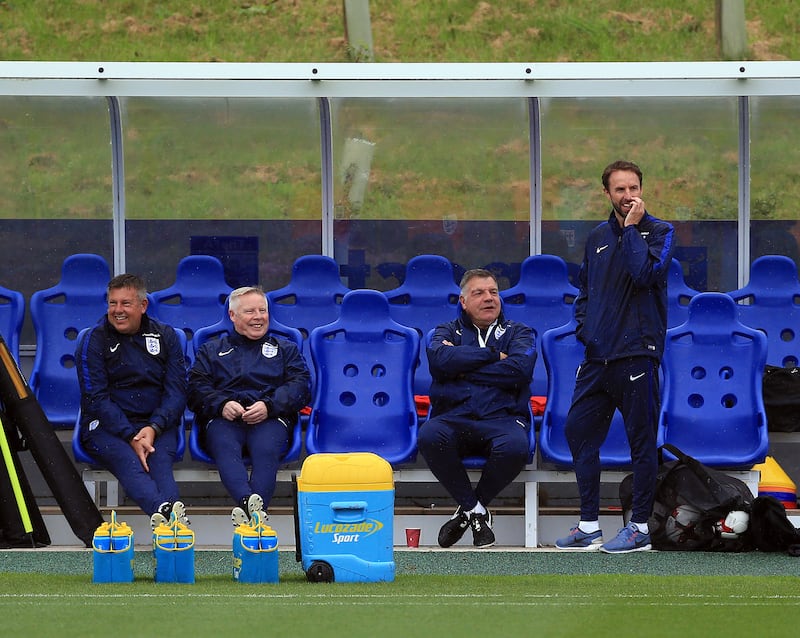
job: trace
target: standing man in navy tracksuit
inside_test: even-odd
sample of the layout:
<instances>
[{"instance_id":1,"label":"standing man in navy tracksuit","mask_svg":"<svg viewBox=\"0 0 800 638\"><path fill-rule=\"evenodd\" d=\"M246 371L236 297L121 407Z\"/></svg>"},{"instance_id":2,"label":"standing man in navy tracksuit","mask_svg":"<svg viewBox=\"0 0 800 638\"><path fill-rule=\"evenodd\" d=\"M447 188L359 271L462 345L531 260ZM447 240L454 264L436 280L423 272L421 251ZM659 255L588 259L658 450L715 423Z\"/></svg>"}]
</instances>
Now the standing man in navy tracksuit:
<instances>
[{"instance_id":1,"label":"standing man in navy tracksuit","mask_svg":"<svg viewBox=\"0 0 800 638\"><path fill-rule=\"evenodd\" d=\"M580 275L579 293L574 304L578 338L585 346L584 361L578 369L572 403L565 426L565 432L573 457L581 504L581 519L568 536L556 540L556 548L567 550L599 550L609 553L624 553L651 549L648 521L652 511L658 463L656 433L660 404L658 370L664 347L667 313L667 274L674 250L674 230L672 225L649 215L642 199L642 173L638 165L625 161L616 161L605 168L601 181L612 208L609 219L592 230L587 240ZM619 531L616 537L604 544L599 524L600 448L607 435L615 408L621 411L631 449L633 469L633 506L631 522Z\"/></svg>"},{"instance_id":2,"label":"standing man in navy tracksuit","mask_svg":"<svg viewBox=\"0 0 800 638\"><path fill-rule=\"evenodd\" d=\"M173 515L181 522L187 524L184 505L178 499L178 488L172 471L186 399L186 368L181 343L173 328L148 317L146 313L148 303L145 282L137 275L123 274L112 279L107 287L108 313L79 343L76 352L77 371L81 390L81 440L86 450L113 473L128 494L146 514L150 514L153 528Z\"/></svg>"},{"instance_id":3,"label":"standing man in navy tracksuit","mask_svg":"<svg viewBox=\"0 0 800 638\"><path fill-rule=\"evenodd\" d=\"M293 342L267 334L269 323L267 300L262 289L258 286L238 288L230 293L228 307L234 330L230 335L206 342L198 351L189 378L189 407L195 412L207 449L217 465L223 484L236 503L231 516L235 526L249 521L257 511L261 521L266 520L264 509L270 502L276 486L276 476L282 454L286 451L301 408L310 401L310 373L298 348ZM244 459L245 449L253 463L250 476Z\"/></svg>"},{"instance_id":4,"label":"standing man in navy tracksuit","mask_svg":"<svg viewBox=\"0 0 800 638\"><path fill-rule=\"evenodd\" d=\"M474 546L489 547L495 543L491 515L487 508L494 497L516 477L526 464L529 454L530 410L530 386L536 355L532 332L527 325L504 319L496 278L488 270L476 269L465 272L461 282L460 318L437 327L427 353L432 381L430 395L432 407L431 418L421 426L418 438L418 447L432 472L458 504L455 514L441 528L438 538L439 546L448 547L460 540L468 527L472 529ZM487 459L479 481L474 489L461 459L471 455L480 455Z\"/></svg>"}]
</instances>

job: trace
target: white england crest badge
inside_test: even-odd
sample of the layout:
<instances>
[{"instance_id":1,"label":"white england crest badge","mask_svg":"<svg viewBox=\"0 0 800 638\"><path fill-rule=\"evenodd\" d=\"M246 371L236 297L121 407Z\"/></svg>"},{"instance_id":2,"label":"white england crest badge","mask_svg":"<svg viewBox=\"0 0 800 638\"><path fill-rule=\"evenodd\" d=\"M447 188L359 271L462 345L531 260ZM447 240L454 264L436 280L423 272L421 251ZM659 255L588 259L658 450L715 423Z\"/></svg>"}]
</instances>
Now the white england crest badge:
<instances>
[{"instance_id":1,"label":"white england crest badge","mask_svg":"<svg viewBox=\"0 0 800 638\"><path fill-rule=\"evenodd\" d=\"M150 336L146 336L145 339L146 346L148 353L154 356L160 354L161 349L160 344L160 340L156 337Z\"/></svg>"},{"instance_id":2,"label":"white england crest badge","mask_svg":"<svg viewBox=\"0 0 800 638\"><path fill-rule=\"evenodd\" d=\"M278 350L277 346L271 343L267 342L262 345L262 355L267 358L274 358L278 354Z\"/></svg>"}]
</instances>

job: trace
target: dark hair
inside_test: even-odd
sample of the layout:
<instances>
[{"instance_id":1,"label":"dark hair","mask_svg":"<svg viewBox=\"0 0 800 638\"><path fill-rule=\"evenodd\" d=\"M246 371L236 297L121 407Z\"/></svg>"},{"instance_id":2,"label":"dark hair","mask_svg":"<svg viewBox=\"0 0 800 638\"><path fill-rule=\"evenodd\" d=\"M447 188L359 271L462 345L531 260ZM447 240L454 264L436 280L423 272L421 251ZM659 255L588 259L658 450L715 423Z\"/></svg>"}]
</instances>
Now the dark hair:
<instances>
[{"instance_id":1,"label":"dark hair","mask_svg":"<svg viewBox=\"0 0 800 638\"><path fill-rule=\"evenodd\" d=\"M480 269L471 269L466 271L462 277L460 284L460 288L462 293L470 280L477 277L484 278L490 278L494 280L497 285L497 280L494 274L490 270Z\"/></svg>"},{"instance_id":2,"label":"dark hair","mask_svg":"<svg viewBox=\"0 0 800 638\"><path fill-rule=\"evenodd\" d=\"M135 290L140 301L144 301L147 297L147 290L145 280L137 275L125 273L115 276L109 283L107 287L108 291L124 288L132 288Z\"/></svg>"},{"instance_id":3,"label":"dark hair","mask_svg":"<svg viewBox=\"0 0 800 638\"><path fill-rule=\"evenodd\" d=\"M643 175L639 166L632 162L623 160L618 160L608 165L604 170L602 176L602 183L605 189L608 190L609 180L611 173L618 171L627 171L634 172L638 177L641 187L643 180Z\"/></svg>"}]
</instances>

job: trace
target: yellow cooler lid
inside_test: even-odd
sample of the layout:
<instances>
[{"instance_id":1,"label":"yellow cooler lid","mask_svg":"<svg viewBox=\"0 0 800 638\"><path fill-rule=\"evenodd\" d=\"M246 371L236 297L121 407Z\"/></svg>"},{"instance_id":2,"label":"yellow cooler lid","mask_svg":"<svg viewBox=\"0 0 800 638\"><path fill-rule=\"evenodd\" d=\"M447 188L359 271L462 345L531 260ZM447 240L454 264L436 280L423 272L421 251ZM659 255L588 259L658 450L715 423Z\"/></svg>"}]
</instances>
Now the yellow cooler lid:
<instances>
[{"instance_id":1,"label":"yellow cooler lid","mask_svg":"<svg viewBox=\"0 0 800 638\"><path fill-rule=\"evenodd\" d=\"M390 464L380 456L367 452L354 452L343 454L312 454L304 460L298 480L298 490L323 492L344 491L373 491L394 489L393 472Z\"/></svg>"}]
</instances>

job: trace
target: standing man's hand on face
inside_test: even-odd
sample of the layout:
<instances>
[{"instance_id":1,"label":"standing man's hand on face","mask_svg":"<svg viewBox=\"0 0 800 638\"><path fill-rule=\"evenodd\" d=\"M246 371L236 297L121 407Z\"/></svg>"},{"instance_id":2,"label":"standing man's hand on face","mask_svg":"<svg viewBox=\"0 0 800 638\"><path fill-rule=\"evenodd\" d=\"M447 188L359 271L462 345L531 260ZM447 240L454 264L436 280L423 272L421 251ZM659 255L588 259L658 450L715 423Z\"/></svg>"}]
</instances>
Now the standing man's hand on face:
<instances>
[{"instance_id":1,"label":"standing man's hand on face","mask_svg":"<svg viewBox=\"0 0 800 638\"><path fill-rule=\"evenodd\" d=\"M645 205L642 199L638 197L633 197L631 207L625 218L624 226L636 225L641 221L645 213Z\"/></svg>"}]
</instances>

